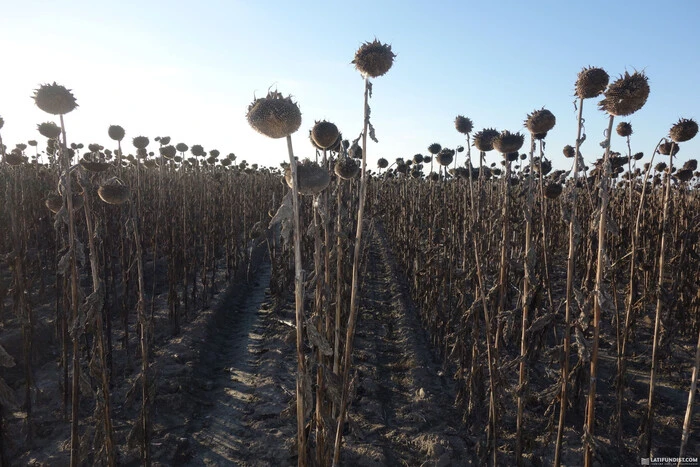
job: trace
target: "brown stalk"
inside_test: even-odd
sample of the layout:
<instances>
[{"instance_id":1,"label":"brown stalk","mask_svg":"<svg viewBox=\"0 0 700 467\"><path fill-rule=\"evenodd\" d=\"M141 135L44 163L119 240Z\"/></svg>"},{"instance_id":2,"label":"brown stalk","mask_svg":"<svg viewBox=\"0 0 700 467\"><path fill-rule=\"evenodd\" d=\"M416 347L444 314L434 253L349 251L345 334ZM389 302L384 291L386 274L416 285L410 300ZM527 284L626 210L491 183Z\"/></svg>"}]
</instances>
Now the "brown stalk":
<instances>
[{"instance_id":1,"label":"brown stalk","mask_svg":"<svg viewBox=\"0 0 700 467\"><path fill-rule=\"evenodd\" d=\"M526 380L525 356L527 352L527 322L530 311L530 290L531 286L534 251L531 241L532 233L532 216L534 200L532 181L532 171L534 167L533 161L536 142L534 134L531 134L530 163L530 169L527 176L527 201L525 213L526 223L524 258L523 304L522 309L521 342L518 385L516 431L516 461L518 466L522 465L522 431L523 427L524 395ZM540 157L540 177L541 173L542 160Z\"/></svg>"},{"instance_id":2,"label":"brown stalk","mask_svg":"<svg viewBox=\"0 0 700 467\"><path fill-rule=\"evenodd\" d=\"M561 463L561 450L563 433L568 402L568 393L569 365L571 341L572 292L575 269L575 251L576 247L575 228L577 205L577 196L578 164L582 127L583 98L579 98L577 134L573 166L573 184L571 190L571 210L569 224L566 291L565 300L565 324L563 345L564 355L562 363L562 382L560 400L560 409L555 451L554 467L559 467Z\"/></svg>"},{"instance_id":3,"label":"brown stalk","mask_svg":"<svg viewBox=\"0 0 700 467\"><path fill-rule=\"evenodd\" d=\"M105 348L104 327L102 316L103 301L99 300L99 308L91 311L94 315L95 321L96 346L100 363L100 373L103 402L104 443L107 459L107 464L111 467L116 465L116 456L113 437L108 367ZM88 184L83 182L83 190L84 208L88 237L90 257L93 294L101 294L103 290L103 285L100 275L101 268L99 262L98 253L95 244L95 233L92 218L91 202L87 192Z\"/></svg>"},{"instance_id":4,"label":"brown stalk","mask_svg":"<svg viewBox=\"0 0 700 467\"><path fill-rule=\"evenodd\" d=\"M358 291L360 260L362 245L363 219L367 187L366 165L367 145L367 134L369 121L368 104L370 82L369 77L365 75L364 106L364 122L362 136L362 168L360 186L360 192L357 223L353 262L350 307L349 317L347 327L343 363L343 383L340 409L334 447L333 463L334 467L339 465L340 453L344 423L346 414L349 385L349 376L355 329L359 304Z\"/></svg>"},{"instance_id":5,"label":"brown stalk","mask_svg":"<svg viewBox=\"0 0 700 467\"><path fill-rule=\"evenodd\" d=\"M607 229L607 212L609 200L608 183L610 176L610 141L613 125L614 115L610 115L608 128L606 136L606 149L602 169L599 192L601 203L599 216L597 262L594 298L593 337L593 343L590 368L590 384L587 402L586 417L584 428L584 436L586 440L584 444L584 466L592 467L593 453L589 438L594 435L595 413L595 402L597 375L601 311L601 299L603 292L603 276L605 268L605 241Z\"/></svg>"},{"instance_id":6,"label":"brown stalk","mask_svg":"<svg viewBox=\"0 0 700 467\"><path fill-rule=\"evenodd\" d=\"M303 344L304 308L304 274L302 262L300 214L300 206L298 194L298 183L297 164L294 156L291 135L286 137L292 176L292 193L294 224L294 250L295 272L295 305L296 327L297 375L296 384L297 406L297 437L298 465L302 467L308 465L307 454L307 442L305 430L305 387L306 369Z\"/></svg>"},{"instance_id":7,"label":"brown stalk","mask_svg":"<svg viewBox=\"0 0 700 467\"><path fill-rule=\"evenodd\" d=\"M667 238L666 231L668 227L668 214L670 202L671 188L671 183L673 164L673 153L676 143L672 142L669 158L668 170L665 182L665 192L663 200L663 208L661 228L661 237L658 267L658 280L656 288L657 299L656 304L655 319L650 376L649 383L649 395L647 403L647 409L643 431L644 435L643 439L642 454L646 457L650 456L652 441L654 406L653 407L655 389L657 376L657 354L661 321L661 312L664 305L663 301L665 256Z\"/></svg>"}]
</instances>

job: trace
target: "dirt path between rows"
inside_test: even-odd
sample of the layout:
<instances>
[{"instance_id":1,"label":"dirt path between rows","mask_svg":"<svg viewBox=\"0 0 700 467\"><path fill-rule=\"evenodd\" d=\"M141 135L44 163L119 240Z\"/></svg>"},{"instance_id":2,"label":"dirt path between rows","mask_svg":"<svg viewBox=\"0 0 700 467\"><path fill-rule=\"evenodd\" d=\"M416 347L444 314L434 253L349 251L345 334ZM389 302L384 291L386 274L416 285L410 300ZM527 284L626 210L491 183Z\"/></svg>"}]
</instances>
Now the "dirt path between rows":
<instances>
[{"instance_id":1,"label":"dirt path between rows","mask_svg":"<svg viewBox=\"0 0 700 467\"><path fill-rule=\"evenodd\" d=\"M355 368L357 372L357 395L350 407L350 432L346 437L346 465L446 466L475 464L473 444L465 434L462 420L454 408L455 390L453 382L435 358L418 318L417 311L411 302L407 285L398 272L381 225L377 223L369 236L367 266L362 292L363 296L356 338Z\"/></svg>"},{"instance_id":2,"label":"dirt path between rows","mask_svg":"<svg viewBox=\"0 0 700 467\"><path fill-rule=\"evenodd\" d=\"M296 428L294 405L296 358L294 347L293 302L278 303L269 296L270 264L266 261L261 263L250 282L233 287L217 306L206 332L188 343L198 349L175 368L189 368L180 387L188 386L179 397L159 397L160 450L155 458L168 465L296 466L295 438ZM454 410L455 387L434 357L410 299L405 281L400 280L381 226L369 232L360 313L356 338L353 370L356 390L350 404L341 463L350 466L434 466L475 465L473 443L466 435L458 411ZM172 359L183 361L183 356L171 348ZM166 369L161 376L166 380L172 379Z\"/></svg>"}]
</instances>

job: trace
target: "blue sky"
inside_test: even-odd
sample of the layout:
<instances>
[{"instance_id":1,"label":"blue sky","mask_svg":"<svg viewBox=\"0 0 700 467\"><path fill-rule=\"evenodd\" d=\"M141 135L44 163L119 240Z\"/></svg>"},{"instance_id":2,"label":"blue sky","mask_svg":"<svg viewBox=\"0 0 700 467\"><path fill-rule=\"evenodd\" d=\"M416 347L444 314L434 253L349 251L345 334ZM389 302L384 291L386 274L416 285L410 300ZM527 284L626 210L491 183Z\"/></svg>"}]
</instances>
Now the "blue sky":
<instances>
[{"instance_id":1,"label":"blue sky","mask_svg":"<svg viewBox=\"0 0 700 467\"><path fill-rule=\"evenodd\" d=\"M232 1L164 2L86 2L69 0L62 2L23 1L3 4L0 20L0 55L3 61L3 76L0 82L0 115L6 121L1 133L6 146L39 138L35 125L53 118L36 108L30 96L39 83L56 81L74 90L80 107L65 117L69 141L113 146L106 133L110 123L124 126L128 137L170 135L175 143L199 144L262 165L276 165L287 158L285 141L268 139L251 129L244 118L249 104L272 88L294 96L302 110L303 124L293 138L296 155L303 158L315 155L307 136L315 120L325 119L336 123L347 139L355 138L362 129L363 79L350 63L358 46L375 38L391 44L397 56L394 66L385 76L373 80L372 119L380 143L368 146L369 164L374 167L378 158L412 157L434 142L453 148L465 142L452 123L459 113L472 119L477 130L487 127L524 132L523 122L529 112L544 107L554 112L558 122L547 138L546 152L558 169L571 165L561 154L562 146L575 142L576 126L573 91L577 73L585 66L603 67L614 79L625 71L644 70L652 87L648 103L634 115L616 121L629 121L633 125L632 152L644 151L647 160L657 142L680 117L700 119L700 50L695 30L700 22L700 1L580 2L556 1L447 2L373 1L338 2ZM587 138L581 152L590 163L603 153L599 145L608 117L597 109L597 98L584 102ZM700 137L681 145L679 162L700 156ZM624 139L613 135L613 150L626 151ZM486 156L489 162L501 160L495 152Z\"/></svg>"}]
</instances>

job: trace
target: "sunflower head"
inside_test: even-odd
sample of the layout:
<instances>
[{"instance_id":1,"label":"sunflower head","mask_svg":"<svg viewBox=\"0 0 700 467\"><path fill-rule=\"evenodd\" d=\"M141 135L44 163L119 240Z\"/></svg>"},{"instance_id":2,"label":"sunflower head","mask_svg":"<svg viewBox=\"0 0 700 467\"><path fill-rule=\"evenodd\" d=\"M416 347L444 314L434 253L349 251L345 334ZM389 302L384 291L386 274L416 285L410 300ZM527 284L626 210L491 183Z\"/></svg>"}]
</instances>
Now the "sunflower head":
<instances>
[{"instance_id":1,"label":"sunflower head","mask_svg":"<svg viewBox=\"0 0 700 467\"><path fill-rule=\"evenodd\" d=\"M663 155L669 155L673 156L677 154L680 150L679 145L674 142L670 141L665 141L658 146L658 152Z\"/></svg>"},{"instance_id":2,"label":"sunflower head","mask_svg":"<svg viewBox=\"0 0 700 467\"><path fill-rule=\"evenodd\" d=\"M632 135L633 133L632 127L630 123L628 122L621 122L616 126L616 131L618 135L624 137L628 137Z\"/></svg>"},{"instance_id":3,"label":"sunflower head","mask_svg":"<svg viewBox=\"0 0 700 467\"><path fill-rule=\"evenodd\" d=\"M493 139L500 134L498 131L492 128L486 128L474 134L473 141L473 146L477 148L479 151L486 152L493 150Z\"/></svg>"},{"instance_id":4,"label":"sunflower head","mask_svg":"<svg viewBox=\"0 0 700 467\"><path fill-rule=\"evenodd\" d=\"M203 147L204 146L200 145L197 144L192 146L190 150L193 156L198 157L202 157L206 156L206 152Z\"/></svg>"},{"instance_id":5,"label":"sunflower head","mask_svg":"<svg viewBox=\"0 0 700 467\"><path fill-rule=\"evenodd\" d=\"M170 145L166 145L168 146L163 146L159 148L159 151L162 156L168 159L172 159L176 156L177 152L177 150L174 146Z\"/></svg>"},{"instance_id":6,"label":"sunflower head","mask_svg":"<svg viewBox=\"0 0 700 467\"><path fill-rule=\"evenodd\" d=\"M337 141L340 133L336 125L330 122L324 120L319 122L316 122L310 132L311 139L315 146L321 149L328 149L334 145Z\"/></svg>"},{"instance_id":7,"label":"sunflower head","mask_svg":"<svg viewBox=\"0 0 700 467\"><path fill-rule=\"evenodd\" d=\"M455 119L455 127L458 132L466 135L470 133L473 129L473 125L472 120L468 118L461 115L458 115Z\"/></svg>"},{"instance_id":8,"label":"sunflower head","mask_svg":"<svg viewBox=\"0 0 700 467\"><path fill-rule=\"evenodd\" d=\"M285 97L280 93L276 91L270 91L265 98L256 99L249 105L246 117L249 123L255 130L264 135L274 139L282 138L288 136L297 131L301 124L301 113L297 104L293 102L290 96Z\"/></svg>"},{"instance_id":9,"label":"sunflower head","mask_svg":"<svg viewBox=\"0 0 700 467\"><path fill-rule=\"evenodd\" d=\"M438 143L432 143L432 144L428 146L428 150L431 154L435 155L439 153L442 149L442 146Z\"/></svg>"},{"instance_id":10,"label":"sunflower head","mask_svg":"<svg viewBox=\"0 0 700 467\"><path fill-rule=\"evenodd\" d=\"M70 90L65 87L54 82L53 84L45 84L41 85L35 91L33 97L37 106L42 110L50 114L57 115L67 114L76 108L78 105L75 98Z\"/></svg>"},{"instance_id":11,"label":"sunflower head","mask_svg":"<svg viewBox=\"0 0 700 467\"><path fill-rule=\"evenodd\" d=\"M552 112L544 108L534 111L528 115L525 121L525 125L531 134L535 135L544 134L544 135L554 127L556 123L556 119ZM544 137L538 139L543 139Z\"/></svg>"},{"instance_id":12,"label":"sunflower head","mask_svg":"<svg viewBox=\"0 0 700 467\"><path fill-rule=\"evenodd\" d=\"M149 144L149 138L144 136L138 136L134 138L133 137L132 144L138 149L145 149Z\"/></svg>"},{"instance_id":13,"label":"sunflower head","mask_svg":"<svg viewBox=\"0 0 700 467\"><path fill-rule=\"evenodd\" d=\"M601 68L592 67L588 67L579 72L577 79L575 92L578 97L582 99L597 97L599 95L604 91L609 81L609 76L607 72Z\"/></svg>"},{"instance_id":14,"label":"sunflower head","mask_svg":"<svg viewBox=\"0 0 700 467\"><path fill-rule=\"evenodd\" d=\"M375 78L386 74L392 66L396 56L391 49L391 45L383 44L376 39L372 42L366 42L356 51L354 59L351 63L365 76Z\"/></svg>"},{"instance_id":15,"label":"sunflower head","mask_svg":"<svg viewBox=\"0 0 700 467\"><path fill-rule=\"evenodd\" d=\"M357 176L360 171L360 167L356 160L349 157L340 157L336 162L334 168L334 173L342 179L347 180L351 179Z\"/></svg>"},{"instance_id":16,"label":"sunflower head","mask_svg":"<svg viewBox=\"0 0 700 467\"><path fill-rule=\"evenodd\" d=\"M447 148L444 148L437 154L436 159L439 164L443 166L447 166L452 163L453 159L454 159L455 151Z\"/></svg>"},{"instance_id":17,"label":"sunflower head","mask_svg":"<svg viewBox=\"0 0 700 467\"><path fill-rule=\"evenodd\" d=\"M689 140L693 138L698 132L698 125L695 121L691 119L687 119L683 118L673 125L670 130L669 135L672 140L676 142L684 142Z\"/></svg>"},{"instance_id":18,"label":"sunflower head","mask_svg":"<svg viewBox=\"0 0 700 467\"><path fill-rule=\"evenodd\" d=\"M52 122L45 122L40 124L39 124L37 128L40 134L45 137L51 139L55 139L59 137L61 133L61 128Z\"/></svg>"},{"instance_id":19,"label":"sunflower head","mask_svg":"<svg viewBox=\"0 0 700 467\"><path fill-rule=\"evenodd\" d=\"M604 99L599 102L600 109L606 111L608 114L616 116L625 116L630 115L642 108L649 96L650 90L648 79L644 73L634 72L631 76L628 71L618 79L609 85L604 94Z\"/></svg>"},{"instance_id":20,"label":"sunflower head","mask_svg":"<svg viewBox=\"0 0 700 467\"><path fill-rule=\"evenodd\" d=\"M379 158L377 164L378 168L381 169L386 169L388 166L388 160L384 158Z\"/></svg>"},{"instance_id":21,"label":"sunflower head","mask_svg":"<svg viewBox=\"0 0 700 467\"><path fill-rule=\"evenodd\" d=\"M522 146L524 142L524 136L520 133L512 133L508 130L504 130L494 138L492 142L495 149L503 154L506 154L518 151Z\"/></svg>"},{"instance_id":22,"label":"sunflower head","mask_svg":"<svg viewBox=\"0 0 700 467\"><path fill-rule=\"evenodd\" d=\"M108 134L111 139L117 141L122 141L125 136L125 132L124 128L118 125L111 125L108 129Z\"/></svg>"}]
</instances>

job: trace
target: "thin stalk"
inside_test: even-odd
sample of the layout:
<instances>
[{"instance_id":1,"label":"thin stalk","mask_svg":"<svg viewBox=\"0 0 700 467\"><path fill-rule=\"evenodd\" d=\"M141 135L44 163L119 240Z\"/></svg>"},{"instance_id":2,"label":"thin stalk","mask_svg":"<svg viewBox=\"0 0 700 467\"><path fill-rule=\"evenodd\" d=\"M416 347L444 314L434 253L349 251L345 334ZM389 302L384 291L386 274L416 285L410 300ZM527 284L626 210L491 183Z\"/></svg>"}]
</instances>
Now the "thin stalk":
<instances>
[{"instance_id":1,"label":"thin stalk","mask_svg":"<svg viewBox=\"0 0 700 467\"><path fill-rule=\"evenodd\" d=\"M369 120L369 107L368 103L370 82L369 77L365 76L364 105L364 122L362 136L362 166L359 203L353 263L350 308L350 313L348 321L343 362L343 384L340 409L335 441L333 461L334 467L339 465L340 449L342 441L343 427L346 415L351 358L358 307L358 290L360 261L362 246L363 219L367 187L366 165L367 147L367 136Z\"/></svg>"},{"instance_id":2,"label":"thin stalk","mask_svg":"<svg viewBox=\"0 0 700 467\"><path fill-rule=\"evenodd\" d=\"M99 301L99 309L92 310L95 318L96 347L100 361L103 404L104 442L107 459L107 464L111 467L116 465L111 412L110 391L107 359L106 356L104 332L104 325L102 319L102 308L105 302ZM93 288L93 293L97 294L101 294L103 290L103 286L100 276L100 267L97 250L95 244L95 235L92 219L91 201L84 186L84 209L87 229L88 231L88 242L90 254L91 272Z\"/></svg>"},{"instance_id":3,"label":"thin stalk","mask_svg":"<svg viewBox=\"0 0 700 467\"><path fill-rule=\"evenodd\" d=\"M657 299L656 304L655 321L652 352L652 356L649 385L649 395L647 405L647 410L644 431L645 437L644 438L645 444L642 448L644 456L649 458L652 442L653 418L654 409L653 405L657 374L656 368L657 362L657 355L660 327L660 321L663 304L662 289L663 291L665 259L665 249L667 238L666 234L670 201L671 183L671 176L673 168L673 150L676 144L671 142L671 149L669 159L668 171L665 182L665 192L663 202L663 209L661 229L661 237L658 269L659 273L656 291Z\"/></svg>"},{"instance_id":4,"label":"thin stalk","mask_svg":"<svg viewBox=\"0 0 700 467\"><path fill-rule=\"evenodd\" d=\"M571 338L572 295L575 270L575 258L576 240L575 229L577 200L578 158L582 128L583 98L579 98L578 111L578 125L575 152L573 166L573 182L571 194L571 209L569 223L569 245L567 261L567 276L565 302L565 323L563 347L564 353L562 365L562 383L560 401L560 409L555 451L554 467L559 467L561 463L561 451L563 432L568 401L568 395L567 390L569 374L569 365Z\"/></svg>"},{"instance_id":5,"label":"thin stalk","mask_svg":"<svg viewBox=\"0 0 700 467\"><path fill-rule=\"evenodd\" d=\"M69 221L69 255L71 283L71 302L73 323L77 322L79 312L78 275L75 249L76 241L75 222L70 171L70 158L67 151L67 141L63 115L60 115L60 119L63 141L61 148L61 155L64 160L65 192ZM73 365L71 411L71 450L70 463L71 467L77 467L80 462L80 440L78 431L79 427L80 373L80 353L78 333L75 333L72 340L73 346Z\"/></svg>"},{"instance_id":6,"label":"thin stalk","mask_svg":"<svg viewBox=\"0 0 700 467\"><path fill-rule=\"evenodd\" d=\"M304 388L306 373L306 368L303 347L304 301L304 273L302 263L301 240L300 209L298 195L298 186L297 164L294 156L291 135L286 136L290 163L290 170L292 174L292 193L294 224L295 283L295 305L296 325L297 377L296 384L297 406L297 433L298 455L298 466L304 467L308 464L307 457L307 442L305 432L305 393Z\"/></svg>"},{"instance_id":7,"label":"thin stalk","mask_svg":"<svg viewBox=\"0 0 700 467\"><path fill-rule=\"evenodd\" d=\"M608 182L610 176L609 171L610 141L614 119L614 115L610 115L608 128L606 136L606 149L602 169L600 184L600 193L601 203L598 233L597 267L594 298L593 341L590 369L590 387L588 395L584 436L586 440L584 448L584 467L592 467L593 453L588 436L593 437L595 420L595 400L597 376L601 310L601 296L603 292L603 275L605 267L605 241L607 229L607 210L609 201Z\"/></svg>"},{"instance_id":8,"label":"thin stalk","mask_svg":"<svg viewBox=\"0 0 700 467\"><path fill-rule=\"evenodd\" d=\"M135 203L131 199L131 221L133 229L133 234L136 250L136 258L138 282L138 291L137 316L140 329L140 342L142 362L141 374L142 404L141 422L142 426L142 435L141 458L142 464L148 467L151 465L150 448L150 397L148 372L149 370L149 334L150 320L146 317L144 290L145 292L144 278L143 255L138 220ZM140 191L137 185L137 197L140 197Z\"/></svg>"},{"instance_id":9,"label":"thin stalk","mask_svg":"<svg viewBox=\"0 0 700 467\"><path fill-rule=\"evenodd\" d=\"M523 302L522 309L521 342L517 404L516 435L516 461L518 466L522 466L522 433L524 402L524 389L526 381L526 375L525 356L527 352L527 344L526 340L527 334L527 322L530 309L530 302L529 297L532 279L533 258L534 254L531 241L532 233L532 215L534 200L532 182L532 174L534 154L536 144L534 134L531 135L530 162L530 169L527 176L527 200L525 216L526 220L524 261ZM540 167L543 162L540 158Z\"/></svg>"}]
</instances>

